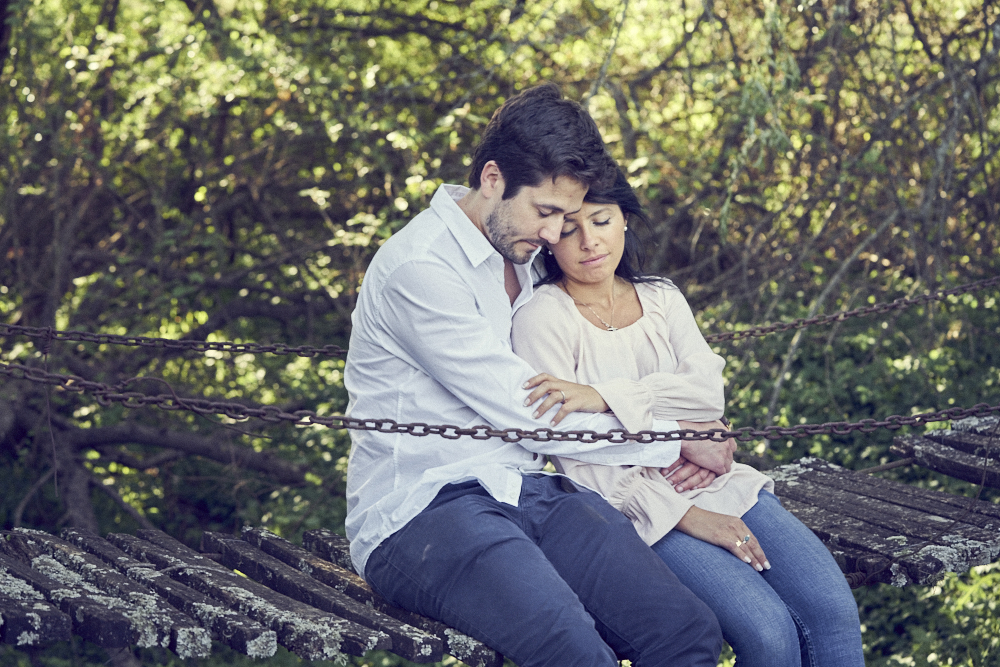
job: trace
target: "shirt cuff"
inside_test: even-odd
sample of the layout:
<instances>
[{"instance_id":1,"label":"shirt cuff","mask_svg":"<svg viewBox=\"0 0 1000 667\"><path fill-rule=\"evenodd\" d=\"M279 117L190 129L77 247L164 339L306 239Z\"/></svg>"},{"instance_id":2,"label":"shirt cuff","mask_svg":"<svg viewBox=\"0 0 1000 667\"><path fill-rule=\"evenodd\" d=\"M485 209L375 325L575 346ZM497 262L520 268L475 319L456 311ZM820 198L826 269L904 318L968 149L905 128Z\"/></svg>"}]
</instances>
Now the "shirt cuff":
<instances>
[{"instance_id":1,"label":"shirt cuff","mask_svg":"<svg viewBox=\"0 0 1000 667\"><path fill-rule=\"evenodd\" d=\"M633 433L650 428L649 424L653 421L653 412L652 408L654 397L647 387L641 383L621 378L617 378L608 381L589 385L598 392L608 405L610 409L629 432Z\"/></svg>"},{"instance_id":2,"label":"shirt cuff","mask_svg":"<svg viewBox=\"0 0 1000 667\"><path fill-rule=\"evenodd\" d=\"M681 440L670 441L657 441L645 443L637 442L631 442L621 445L607 445L599 449L587 451L568 453L565 456L587 463L606 465L635 465L659 468L669 467L680 457Z\"/></svg>"}]
</instances>

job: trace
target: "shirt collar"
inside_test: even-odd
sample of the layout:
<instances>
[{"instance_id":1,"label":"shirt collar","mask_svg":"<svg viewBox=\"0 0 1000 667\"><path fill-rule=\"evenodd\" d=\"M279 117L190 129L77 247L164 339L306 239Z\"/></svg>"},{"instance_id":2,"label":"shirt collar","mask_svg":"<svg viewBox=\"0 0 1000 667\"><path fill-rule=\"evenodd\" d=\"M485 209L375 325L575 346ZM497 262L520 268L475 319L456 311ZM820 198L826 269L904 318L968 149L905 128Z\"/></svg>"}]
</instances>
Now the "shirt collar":
<instances>
[{"instance_id":1,"label":"shirt collar","mask_svg":"<svg viewBox=\"0 0 1000 667\"><path fill-rule=\"evenodd\" d=\"M471 190L461 185L442 184L438 189L431 201L431 207L443 220L455 238L473 266L477 267L495 253L495 249L486 237L472 222L462 209L456 203Z\"/></svg>"},{"instance_id":2,"label":"shirt collar","mask_svg":"<svg viewBox=\"0 0 1000 667\"><path fill-rule=\"evenodd\" d=\"M464 186L443 183L432 198L431 207L441 218L452 233L472 265L477 267L494 255L500 258L499 254L486 237L472 222L462 209L456 203L471 190ZM515 308L532 296L532 281L531 268L541 249L539 247L526 264L514 264L515 273L521 286L521 294L514 304Z\"/></svg>"}]
</instances>

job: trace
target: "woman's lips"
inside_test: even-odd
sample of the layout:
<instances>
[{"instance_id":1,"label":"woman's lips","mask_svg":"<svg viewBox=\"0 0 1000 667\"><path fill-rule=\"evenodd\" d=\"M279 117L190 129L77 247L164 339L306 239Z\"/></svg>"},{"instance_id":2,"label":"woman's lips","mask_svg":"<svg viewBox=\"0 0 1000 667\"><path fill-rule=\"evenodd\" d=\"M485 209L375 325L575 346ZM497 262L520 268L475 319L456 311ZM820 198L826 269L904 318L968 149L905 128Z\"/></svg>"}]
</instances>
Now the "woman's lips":
<instances>
[{"instance_id":1,"label":"woman's lips","mask_svg":"<svg viewBox=\"0 0 1000 667\"><path fill-rule=\"evenodd\" d=\"M609 256L605 254L595 257L589 258L580 262L582 264L586 266L593 266L599 264Z\"/></svg>"}]
</instances>

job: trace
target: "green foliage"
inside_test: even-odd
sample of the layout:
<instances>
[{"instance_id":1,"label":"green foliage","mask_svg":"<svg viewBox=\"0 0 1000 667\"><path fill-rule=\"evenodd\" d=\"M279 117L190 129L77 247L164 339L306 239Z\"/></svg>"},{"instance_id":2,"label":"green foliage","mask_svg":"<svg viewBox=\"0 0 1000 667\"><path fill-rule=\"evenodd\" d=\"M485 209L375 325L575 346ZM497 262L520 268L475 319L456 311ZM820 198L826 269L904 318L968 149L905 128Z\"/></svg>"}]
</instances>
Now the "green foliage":
<instances>
[{"instance_id":1,"label":"green foliage","mask_svg":"<svg viewBox=\"0 0 1000 667\"><path fill-rule=\"evenodd\" d=\"M876 589L858 594L864 622L867 664L872 666L929 665L934 664L980 666L1000 664L1000 624L998 620L996 592L1000 583L1000 567L995 563L990 565L975 567L965 576L949 576L938 585L925 589Z\"/></svg>"},{"instance_id":2,"label":"green foliage","mask_svg":"<svg viewBox=\"0 0 1000 667\"><path fill-rule=\"evenodd\" d=\"M465 182L470 149L493 110L513 91L550 79L587 106L651 211L650 267L681 284L708 334L856 308L1000 275L1000 75L997 3L966 0L801 0L717 0L707 3L592 0L383 0L275 0L106 0L14 0L0 32L0 312L3 322L157 337L348 346L353 298L377 246L425 205L440 182ZM307 528L341 528L349 437L345 432L102 405L90 397L7 380L0 385L0 518L53 532L66 525L130 532L145 521L193 544L201 531L263 525L294 540ZM998 402L1000 317L996 289L898 311L716 347L728 359L729 416L740 425L820 423ZM346 410L342 360L57 343L46 350L37 338L0 339L0 357L115 385L139 376L164 379L180 395L334 413ZM995 568L982 568L927 590L878 588L858 592L870 664L997 664L993 601L1000 591ZM754 444L755 452L783 462L811 453L853 468L888 462L891 431ZM62 646L35 656L36 664L97 664L108 659L92 646ZM885 474L907 482L971 496L971 486L911 467ZM129 390L170 393L159 380L123 384ZM221 649L205 665L242 664L247 660ZM405 664L390 655L372 655L354 664ZM4 648L0 661L27 665L27 654ZM150 652L144 662L172 665L172 654ZM285 652L275 664L299 664Z\"/></svg>"}]
</instances>

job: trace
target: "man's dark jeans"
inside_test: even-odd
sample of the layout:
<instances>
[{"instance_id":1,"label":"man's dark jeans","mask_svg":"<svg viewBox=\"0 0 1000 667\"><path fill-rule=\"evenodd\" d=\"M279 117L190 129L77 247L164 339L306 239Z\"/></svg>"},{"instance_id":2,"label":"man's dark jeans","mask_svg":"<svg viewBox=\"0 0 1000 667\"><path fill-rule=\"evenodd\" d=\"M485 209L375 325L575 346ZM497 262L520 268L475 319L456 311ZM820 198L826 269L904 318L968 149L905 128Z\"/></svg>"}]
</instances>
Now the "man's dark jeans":
<instances>
[{"instance_id":1,"label":"man's dark jeans","mask_svg":"<svg viewBox=\"0 0 1000 667\"><path fill-rule=\"evenodd\" d=\"M638 667L716 666L722 643L720 626L709 608L693 595L638 536L631 522L596 493L577 487L564 477L531 474L523 477L519 506L515 507L494 500L476 481L447 485L427 508L373 551L366 568L366 580L391 603L439 620L491 646L522 667L615 667L620 656Z\"/></svg>"}]
</instances>

